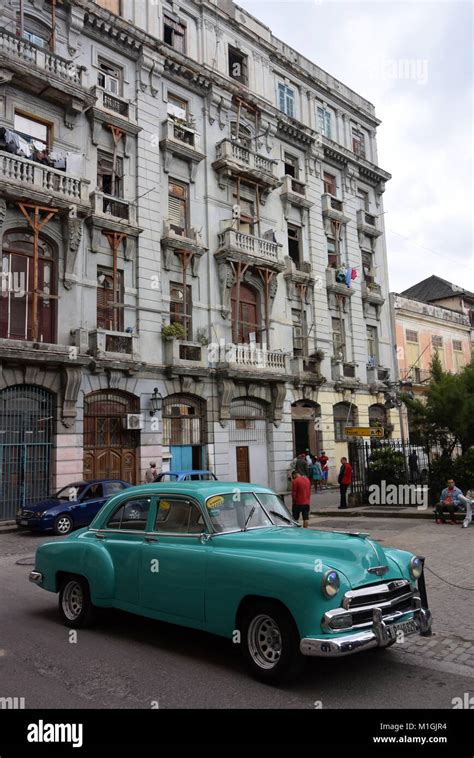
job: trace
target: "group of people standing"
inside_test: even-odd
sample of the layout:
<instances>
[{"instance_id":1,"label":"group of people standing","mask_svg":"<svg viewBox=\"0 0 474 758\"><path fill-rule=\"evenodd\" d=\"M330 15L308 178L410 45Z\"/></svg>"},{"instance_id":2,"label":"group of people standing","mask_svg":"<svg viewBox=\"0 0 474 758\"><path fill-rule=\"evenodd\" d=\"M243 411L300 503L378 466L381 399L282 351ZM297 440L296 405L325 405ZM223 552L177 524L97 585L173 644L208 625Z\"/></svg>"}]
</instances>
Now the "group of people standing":
<instances>
[{"instance_id":1,"label":"group of people standing","mask_svg":"<svg viewBox=\"0 0 474 758\"><path fill-rule=\"evenodd\" d=\"M310 502L311 496L311 482L313 482L315 492L328 487L329 460L324 451L317 457L311 454L310 450L308 449L293 459L292 466L291 482L292 496L292 516L297 522L301 514L303 521L303 527L308 529L309 523ZM339 509L347 509L346 497L347 491L352 482L352 467L344 456L341 461L338 479L340 494L340 502Z\"/></svg>"}]
</instances>

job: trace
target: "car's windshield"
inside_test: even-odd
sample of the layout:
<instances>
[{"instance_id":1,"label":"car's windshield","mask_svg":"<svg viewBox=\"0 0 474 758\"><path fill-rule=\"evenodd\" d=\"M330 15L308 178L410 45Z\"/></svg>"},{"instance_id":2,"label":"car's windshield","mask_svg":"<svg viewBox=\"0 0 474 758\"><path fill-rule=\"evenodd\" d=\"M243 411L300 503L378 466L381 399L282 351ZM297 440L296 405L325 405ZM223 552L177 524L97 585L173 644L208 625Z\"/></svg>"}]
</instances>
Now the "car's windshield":
<instances>
[{"instance_id":1,"label":"car's windshield","mask_svg":"<svg viewBox=\"0 0 474 758\"><path fill-rule=\"evenodd\" d=\"M297 525L287 508L282 498L275 494L265 493L257 493L257 497L264 507L267 512L271 515L273 520L279 525L284 526L289 526L293 527Z\"/></svg>"},{"instance_id":2,"label":"car's windshield","mask_svg":"<svg viewBox=\"0 0 474 758\"><path fill-rule=\"evenodd\" d=\"M73 485L68 485L56 493L54 497L61 500L69 500L73 501L78 499L82 494L87 486L87 484L71 484Z\"/></svg>"},{"instance_id":3,"label":"car's windshield","mask_svg":"<svg viewBox=\"0 0 474 758\"><path fill-rule=\"evenodd\" d=\"M291 517L281 500L274 494L243 492L237 489L233 492L209 497L206 502L207 510L215 532L226 532L272 526L276 524L287 527L291 521ZM285 520L276 516L270 517L267 510L274 510L276 514L280 513Z\"/></svg>"}]
</instances>

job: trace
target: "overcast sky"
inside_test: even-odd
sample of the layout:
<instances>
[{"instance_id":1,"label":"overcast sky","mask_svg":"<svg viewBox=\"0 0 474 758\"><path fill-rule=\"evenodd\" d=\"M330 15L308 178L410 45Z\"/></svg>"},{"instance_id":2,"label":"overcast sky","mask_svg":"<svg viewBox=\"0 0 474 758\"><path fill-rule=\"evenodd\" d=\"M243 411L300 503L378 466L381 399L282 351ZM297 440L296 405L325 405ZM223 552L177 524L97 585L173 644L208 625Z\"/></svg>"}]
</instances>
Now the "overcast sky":
<instances>
[{"instance_id":1,"label":"overcast sky","mask_svg":"<svg viewBox=\"0 0 474 758\"><path fill-rule=\"evenodd\" d=\"M473 71L472 40L474 3L469 0L375 0L369 3L352 0L236 0L238 4L271 28L274 34L374 104L378 118L382 120L377 137L380 166L393 174L384 195L385 221L391 290L399 292L432 274L474 291L473 224L474 210L472 157L473 113Z\"/></svg>"}]
</instances>

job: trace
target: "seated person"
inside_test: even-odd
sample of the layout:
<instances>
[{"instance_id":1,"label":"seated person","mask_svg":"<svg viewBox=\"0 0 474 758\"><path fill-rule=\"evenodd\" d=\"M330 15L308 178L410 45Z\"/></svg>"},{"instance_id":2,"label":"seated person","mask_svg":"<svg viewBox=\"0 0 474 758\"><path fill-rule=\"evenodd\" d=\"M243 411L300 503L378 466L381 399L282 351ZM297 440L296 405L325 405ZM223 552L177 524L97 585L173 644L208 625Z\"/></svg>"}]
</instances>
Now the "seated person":
<instances>
[{"instance_id":1,"label":"seated person","mask_svg":"<svg viewBox=\"0 0 474 758\"><path fill-rule=\"evenodd\" d=\"M440 500L435 510L436 524L442 524L446 523L443 513L448 510L451 524L456 524L454 517L455 510L457 510L460 505L458 497L463 495L462 491L457 487L456 487L453 479L447 479L447 488L444 488L441 494Z\"/></svg>"},{"instance_id":2,"label":"seated person","mask_svg":"<svg viewBox=\"0 0 474 758\"><path fill-rule=\"evenodd\" d=\"M466 516L462 524L462 528L467 528L472 520L472 507L474 504L474 490L473 489L466 491L466 496L460 494L457 501L466 507Z\"/></svg>"}]
</instances>

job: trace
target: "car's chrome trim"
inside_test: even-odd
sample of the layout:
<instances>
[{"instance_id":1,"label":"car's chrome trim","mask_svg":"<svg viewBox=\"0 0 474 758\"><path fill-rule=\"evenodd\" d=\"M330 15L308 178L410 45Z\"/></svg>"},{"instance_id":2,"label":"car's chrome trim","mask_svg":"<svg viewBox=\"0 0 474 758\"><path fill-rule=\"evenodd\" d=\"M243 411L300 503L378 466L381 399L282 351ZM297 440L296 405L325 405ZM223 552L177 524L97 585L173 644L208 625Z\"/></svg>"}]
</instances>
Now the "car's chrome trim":
<instances>
[{"instance_id":1,"label":"car's chrome trim","mask_svg":"<svg viewBox=\"0 0 474 758\"><path fill-rule=\"evenodd\" d=\"M357 621L357 614L363 613L368 611L372 611L376 608L389 611L392 607L409 600L414 600L414 594L411 592L396 597L386 601L363 606L356 606L347 608L341 607L336 608L325 613L321 623L322 628L335 632L339 630L331 628L330 622L337 616L351 614L354 620ZM371 622L369 621L360 624L354 623L351 628L359 628L369 626ZM341 631L345 631L343 628ZM413 603L413 608L415 607Z\"/></svg>"},{"instance_id":2,"label":"car's chrome trim","mask_svg":"<svg viewBox=\"0 0 474 758\"><path fill-rule=\"evenodd\" d=\"M35 571L31 571L29 574L29 581L34 583L37 584L41 584L43 580L43 575L39 572Z\"/></svg>"},{"instance_id":3,"label":"car's chrome trim","mask_svg":"<svg viewBox=\"0 0 474 758\"><path fill-rule=\"evenodd\" d=\"M365 598L370 598L370 595L386 594L390 593L399 588L405 586L408 588L410 585L410 581L403 579L405 580L392 580L388 582L373 585L369 585L355 590L350 590L345 593L342 606L345 610L349 610L352 606L353 601ZM355 606L360 608L362 606Z\"/></svg>"},{"instance_id":4,"label":"car's chrome trim","mask_svg":"<svg viewBox=\"0 0 474 758\"><path fill-rule=\"evenodd\" d=\"M372 627L367 630L344 635L336 638L320 637L308 637L300 640L300 652L305 656L330 657L340 657L376 647L385 647L392 643L393 639L387 630L386 620L382 619L381 609L374 609ZM419 633L423 634L431 628L432 618L429 610L420 607L413 612L413 617L417 624Z\"/></svg>"}]
</instances>

